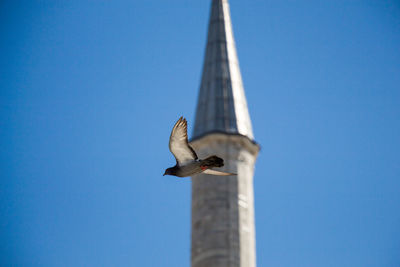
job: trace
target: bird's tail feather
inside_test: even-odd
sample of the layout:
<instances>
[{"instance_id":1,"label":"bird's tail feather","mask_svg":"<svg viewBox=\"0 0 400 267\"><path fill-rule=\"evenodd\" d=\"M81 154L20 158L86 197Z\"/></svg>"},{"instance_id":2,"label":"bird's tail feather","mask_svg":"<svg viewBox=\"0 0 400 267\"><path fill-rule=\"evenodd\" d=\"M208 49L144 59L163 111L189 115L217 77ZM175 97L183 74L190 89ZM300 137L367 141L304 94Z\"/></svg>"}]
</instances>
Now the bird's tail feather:
<instances>
[{"instance_id":1,"label":"bird's tail feather","mask_svg":"<svg viewBox=\"0 0 400 267\"><path fill-rule=\"evenodd\" d=\"M213 155L201 161L201 163L203 166L212 167L220 167L224 166L224 162L222 158L220 158L215 155Z\"/></svg>"}]
</instances>

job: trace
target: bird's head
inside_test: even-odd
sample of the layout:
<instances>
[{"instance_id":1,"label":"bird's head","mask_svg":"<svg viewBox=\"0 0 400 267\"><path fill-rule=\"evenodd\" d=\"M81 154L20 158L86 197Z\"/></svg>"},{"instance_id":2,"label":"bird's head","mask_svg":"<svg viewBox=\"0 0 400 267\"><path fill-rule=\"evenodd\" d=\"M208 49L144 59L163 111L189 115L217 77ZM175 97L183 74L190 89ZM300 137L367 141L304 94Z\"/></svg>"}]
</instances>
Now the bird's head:
<instances>
[{"instance_id":1,"label":"bird's head","mask_svg":"<svg viewBox=\"0 0 400 267\"><path fill-rule=\"evenodd\" d=\"M173 168L168 168L165 170L165 174L164 172L163 176L168 175L173 175L174 173Z\"/></svg>"}]
</instances>

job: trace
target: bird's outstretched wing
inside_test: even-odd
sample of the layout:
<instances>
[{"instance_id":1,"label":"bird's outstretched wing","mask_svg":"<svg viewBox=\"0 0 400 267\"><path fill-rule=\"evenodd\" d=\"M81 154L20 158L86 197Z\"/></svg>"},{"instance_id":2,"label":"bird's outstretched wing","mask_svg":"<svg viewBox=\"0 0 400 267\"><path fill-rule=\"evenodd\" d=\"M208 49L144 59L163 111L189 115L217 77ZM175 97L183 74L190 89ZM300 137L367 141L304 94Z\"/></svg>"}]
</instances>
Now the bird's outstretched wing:
<instances>
[{"instance_id":1,"label":"bird's outstretched wing","mask_svg":"<svg viewBox=\"0 0 400 267\"><path fill-rule=\"evenodd\" d=\"M169 144L169 148L172 153L176 158L177 164L181 166L188 162L198 159L198 158L195 152L192 148L188 143L187 128L187 122L185 118L181 117L176 123L173 128L171 134Z\"/></svg>"},{"instance_id":2,"label":"bird's outstretched wing","mask_svg":"<svg viewBox=\"0 0 400 267\"><path fill-rule=\"evenodd\" d=\"M226 176L232 175L236 175L238 174L223 172L210 169L208 169L202 172L202 173L211 175Z\"/></svg>"}]
</instances>

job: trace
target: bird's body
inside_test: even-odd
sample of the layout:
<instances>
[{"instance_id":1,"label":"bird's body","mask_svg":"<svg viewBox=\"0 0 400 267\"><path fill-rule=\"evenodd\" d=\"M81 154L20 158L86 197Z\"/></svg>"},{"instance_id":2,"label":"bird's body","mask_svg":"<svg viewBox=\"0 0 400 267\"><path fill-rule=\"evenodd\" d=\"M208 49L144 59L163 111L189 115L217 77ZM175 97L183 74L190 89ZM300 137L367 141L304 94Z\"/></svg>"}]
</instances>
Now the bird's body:
<instances>
[{"instance_id":1,"label":"bird's body","mask_svg":"<svg viewBox=\"0 0 400 267\"><path fill-rule=\"evenodd\" d=\"M203 173L214 175L226 176L229 175L234 175L236 174L212 170L212 168L217 167L221 167L225 165L222 159L214 155L202 160L198 159L197 155L193 149L188 143L187 130L187 121L182 116L174 126L171 133L169 145L170 150L175 157L177 162L175 166L170 168L166 169L164 175L171 175L181 177L185 177Z\"/></svg>"},{"instance_id":2,"label":"bird's body","mask_svg":"<svg viewBox=\"0 0 400 267\"><path fill-rule=\"evenodd\" d=\"M191 162L185 165L180 166L176 165L172 168L168 168L169 171L170 169L170 175L172 175L180 177L185 177L190 176L204 172L214 167L222 167L223 165L223 161L222 159L217 157L218 156L212 156L204 160L200 160L198 159Z\"/></svg>"}]
</instances>

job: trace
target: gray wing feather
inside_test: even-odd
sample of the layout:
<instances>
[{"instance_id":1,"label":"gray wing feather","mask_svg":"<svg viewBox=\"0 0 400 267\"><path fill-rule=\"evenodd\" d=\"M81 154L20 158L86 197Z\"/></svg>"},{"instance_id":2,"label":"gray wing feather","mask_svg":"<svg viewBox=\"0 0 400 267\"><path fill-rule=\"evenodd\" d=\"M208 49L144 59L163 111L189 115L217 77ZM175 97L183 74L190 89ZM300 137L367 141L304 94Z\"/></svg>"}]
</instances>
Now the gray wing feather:
<instances>
[{"instance_id":1,"label":"gray wing feather","mask_svg":"<svg viewBox=\"0 0 400 267\"><path fill-rule=\"evenodd\" d=\"M181 117L176 123L173 128L171 134L169 144L169 149L176 159L178 165L183 165L186 163L196 160L198 158L195 152L192 148L188 143L187 128L187 122L185 118Z\"/></svg>"},{"instance_id":2,"label":"gray wing feather","mask_svg":"<svg viewBox=\"0 0 400 267\"><path fill-rule=\"evenodd\" d=\"M203 172L203 173L211 175L226 176L232 175L236 175L238 174L224 172L220 171L212 170L213 169L208 169L204 171Z\"/></svg>"}]
</instances>

